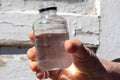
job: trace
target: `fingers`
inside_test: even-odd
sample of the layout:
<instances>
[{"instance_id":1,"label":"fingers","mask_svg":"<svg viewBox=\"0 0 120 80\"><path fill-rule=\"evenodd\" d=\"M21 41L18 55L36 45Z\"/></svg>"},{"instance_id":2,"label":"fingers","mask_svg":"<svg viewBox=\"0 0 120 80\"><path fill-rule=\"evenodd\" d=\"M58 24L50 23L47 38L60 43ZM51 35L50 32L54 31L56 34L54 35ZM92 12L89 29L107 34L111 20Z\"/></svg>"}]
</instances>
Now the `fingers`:
<instances>
[{"instance_id":1,"label":"fingers","mask_svg":"<svg viewBox=\"0 0 120 80\"><path fill-rule=\"evenodd\" d=\"M94 75L92 74L97 75L95 74L100 75L105 72L105 70L102 64L94 53L87 48L78 40L74 39L69 39L71 40L67 40L65 43L65 47L66 51L68 51L70 54L71 52L73 56L73 60L76 67L85 73L89 74L90 75Z\"/></svg>"},{"instance_id":2,"label":"fingers","mask_svg":"<svg viewBox=\"0 0 120 80\"><path fill-rule=\"evenodd\" d=\"M36 75L38 79L41 79L51 77L52 79L56 79L57 78L57 74L58 74L60 70L56 71L51 71L46 73L46 72L41 71L38 67L37 61L36 58L36 51L35 47L30 48L27 52L27 55L30 60L29 65L32 71L37 73L36 74ZM32 43L34 43L34 36L32 31L30 34L29 32L29 37ZM50 77L49 75L50 73Z\"/></svg>"},{"instance_id":3,"label":"fingers","mask_svg":"<svg viewBox=\"0 0 120 80\"><path fill-rule=\"evenodd\" d=\"M30 63L29 64L33 72L36 72L37 79L38 78L40 79L47 78L49 77L47 73L46 75L46 72L42 72L39 68L38 70L38 65L36 61L30 61Z\"/></svg>"},{"instance_id":4,"label":"fingers","mask_svg":"<svg viewBox=\"0 0 120 80\"><path fill-rule=\"evenodd\" d=\"M36 51L35 47L30 48L27 52L27 54L28 58L32 61L35 61L36 59Z\"/></svg>"},{"instance_id":5,"label":"fingers","mask_svg":"<svg viewBox=\"0 0 120 80\"><path fill-rule=\"evenodd\" d=\"M30 48L27 52L27 55L30 60L29 64L33 72L34 70L34 72L38 71L38 68L36 58L36 54L35 47Z\"/></svg>"},{"instance_id":6,"label":"fingers","mask_svg":"<svg viewBox=\"0 0 120 80\"><path fill-rule=\"evenodd\" d=\"M36 59L36 51L35 47L30 48L27 52L27 55L29 59L30 59L29 64L30 67L33 72L37 72L36 73L37 78L42 79L43 77L43 72L42 74L41 70L38 69L38 65Z\"/></svg>"},{"instance_id":7,"label":"fingers","mask_svg":"<svg viewBox=\"0 0 120 80\"><path fill-rule=\"evenodd\" d=\"M29 37L32 43L34 43L34 37L33 32L30 32L29 35Z\"/></svg>"},{"instance_id":8,"label":"fingers","mask_svg":"<svg viewBox=\"0 0 120 80\"><path fill-rule=\"evenodd\" d=\"M36 75L38 79L43 79L44 76L43 73L42 74L39 70L37 73L36 71Z\"/></svg>"},{"instance_id":9,"label":"fingers","mask_svg":"<svg viewBox=\"0 0 120 80\"><path fill-rule=\"evenodd\" d=\"M39 71L38 68L37 62L35 61L30 61L29 64L30 67L33 72L35 72Z\"/></svg>"},{"instance_id":10,"label":"fingers","mask_svg":"<svg viewBox=\"0 0 120 80\"><path fill-rule=\"evenodd\" d=\"M46 76L39 68L38 70L38 65L36 61L30 61L29 65L30 65L31 70L34 72L36 72L36 75L38 79L42 79L47 77Z\"/></svg>"}]
</instances>

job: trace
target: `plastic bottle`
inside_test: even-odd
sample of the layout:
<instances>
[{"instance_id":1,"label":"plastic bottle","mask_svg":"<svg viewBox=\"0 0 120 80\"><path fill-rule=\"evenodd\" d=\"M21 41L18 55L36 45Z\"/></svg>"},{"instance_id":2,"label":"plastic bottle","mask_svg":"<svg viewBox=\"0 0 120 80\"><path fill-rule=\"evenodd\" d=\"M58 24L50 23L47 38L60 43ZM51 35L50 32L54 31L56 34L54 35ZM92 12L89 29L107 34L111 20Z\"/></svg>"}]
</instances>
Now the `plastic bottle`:
<instances>
[{"instance_id":1,"label":"plastic bottle","mask_svg":"<svg viewBox=\"0 0 120 80\"><path fill-rule=\"evenodd\" d=\"M34 24L33 29L34 34L35 38L35 45L37 53L38 66L41 70L46 71L61 69L66 68L70 66L72 62L72 58L71 54L70 54L65 51L64 44L65 40L69 39L69 36L67 26L66 20L60 16L59 17L56 13L57 9L57 7L53 6L48 6L50 7L46 7L39 10L40 14L40 18L37 19Z\"/></svg>"}]
</instances>

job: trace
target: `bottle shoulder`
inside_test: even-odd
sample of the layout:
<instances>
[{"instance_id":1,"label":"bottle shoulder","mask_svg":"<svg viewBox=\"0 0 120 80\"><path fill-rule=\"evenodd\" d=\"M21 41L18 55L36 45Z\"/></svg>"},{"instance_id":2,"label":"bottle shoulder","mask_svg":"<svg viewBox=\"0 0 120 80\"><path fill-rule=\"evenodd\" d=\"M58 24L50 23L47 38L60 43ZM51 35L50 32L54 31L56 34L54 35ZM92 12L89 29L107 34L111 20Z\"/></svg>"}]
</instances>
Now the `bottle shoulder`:
<instances>
[{"instance_id":1,"label":"bottle shoulder","mask_svg":"<svg viewBox=\"0 0 120 80\"><path fill-rule=\"evenodd\" d=\"M44 23L42 24L47 23L54 23L52 22L62 24L66 23L66 20L62 17L58 15L51 15L49 16L43 16L45 17L41 16L33 23L37 24L41 24Z\"/></svg>"}]
</instances>

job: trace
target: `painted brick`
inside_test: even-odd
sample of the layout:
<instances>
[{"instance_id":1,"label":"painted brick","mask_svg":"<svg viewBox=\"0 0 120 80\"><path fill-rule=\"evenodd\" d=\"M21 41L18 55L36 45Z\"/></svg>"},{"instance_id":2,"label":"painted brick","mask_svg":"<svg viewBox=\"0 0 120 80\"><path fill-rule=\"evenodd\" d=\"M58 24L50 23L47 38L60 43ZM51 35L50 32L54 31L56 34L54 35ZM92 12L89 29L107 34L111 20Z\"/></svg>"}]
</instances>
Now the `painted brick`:
<instances>
[{"instance_id":1,"label":"painted brick","mask_svg":"<svg viewBox=\"0 0 120 80\"><path fill-rule=\"evenodd\" d=\"M18 26L13 26L13 24L5 23L1 23L0 26L0 31L1 29L0 34L0 39L3 40L13 40L24 41L28 41L29 40L28 35L29 32L32 31L32 28L28 26L24 26L20 27L22 26L16 27Z\"/></svg>"},{"instance_id":2,"label":"painted brick","mask_svg":"<svg viewBox=\"0 0 120 80\"><path fill-rule=\"evenodd\" d=\"M91 34L78 34L73 38L75 38L83 42L85 43L83 44L92 45L99 45L99 36L95 34L89 35Z\"/></svg>"},{"instance_id":3,"label":"painted brick","mask_svg":"<svg viewBox=\"0 0 120 80\"><path fill-rule=\"evenodd\" d=\"M68 20L68 25L71 39L72 38L76 38L83 41L85 44L90 44L99 45L99 23L100 25L98 16L73 16L69 17L67 16L63 16L67 19L65 20Z\"/></svg>"},{"instance_id":4,"label":"painted brick","mask_svg":"<svg viewBox=\"0 0 120 80\"><path fill-rule=\"evenodd\" d=\"M37 11L34 10L36 10L46 1L40 0L2 0L0 3L1 4L0 9L1 7L0 16L0 22L1 30L0 39L3 40L3 39L8 40L29 41L27 40L29 40L27 35L28 35L29 32L32 31L32 27L33 23L39 16ZM75 1L69 0L62 0L64 1L57 0L53 0L56 4L58 7L58 14L60 13L64 14L61 16L65 17L68 23L68 25L70 33L70 37L77 37L73 35L75 34L75 30L77 30L77 29L84 33L89 34L87 33L98 34L99 32L99 19L96 13L97 13L96 8L97 8L95 4L98 0L73 0ZM90 44L94 44L96 43L89 42L89 45ZM98 44L98 40L95 39L97 44ZM83 36L82 34L78 34L78 35ZM84 43L88 43L88 42L85 41ZM67 13L67 15L65 14L63 13ZM95 41L93 40L91 39L91 41ZM99 36L97 35L96 35L97 37ZM7 28L10 27L12 28ZM19 38L18 36L19 34Z\"/></svg>"},{"instance_id":5,"label":"painted brick","mask_svg":"<svg viewBox=\"0 0 120 80\"><path fill-rule=\"evenodd\" d=\"M25 26L23 25L32 26L34 21L35 21L36 17L37 19L39 15L38 15L35 13L31 14L33 13L28 12L14 11L4 11L0 13L0 23L3 23L1 22L6 23L10 23L14 25L21 25ZM34 12L34 11L33 10L33 12Z\"/></svg>"},{"instance_id":6,"label":"painted brick","mask_svg":"<svg viewBox=\"0 0 120 80\"><path fill-rule=\"evenodd\" d=\"M88 14L92 14L96 13L96 8L94 4L96 0L53 0L56 4L57 8L58 6L58 11L60 12L75 13ZM23 10L21 11L26 10L34 10L39 9L40 6L41 8L42 3L46 1L44 0L2 0L1 3L1 10L7 11L16 10Z\"/></svg>"},{"instance_id":7,"label":"painted brick","mask_svg":"<svg viewBox=\"0 0 120 80\"><path fill-rule=\"evenodd\" d=\"M0 16L0 25L1 30L0 39L15 40L27 41L29 40L28 37L28 33L32 31L32 26L34 22L39 16L38 12L36 11L35 13L34 11L30 14L26 12L9 12L3 11ZM75 34L75 30L80 30L80 31L85 33L88 34L88 33L97 34L99 33L99 20L98 16L94 15L95 16L84 15L66 14L62 14L58 13L58 15L60 15L64 17L66 19L68 23L68 28L70 33L70 37L75 37L74 34ZM98 45L98 40L94 39L94 38L90 40L93 41L94 41L96 40L96 42ZM88 43L91 44L95 44L93 43ZM83 42L86 43L86 41ZM78 34L81 35L83 34ZM18 36L19 34L19 38Z\"/></svg>"}]
</instances>

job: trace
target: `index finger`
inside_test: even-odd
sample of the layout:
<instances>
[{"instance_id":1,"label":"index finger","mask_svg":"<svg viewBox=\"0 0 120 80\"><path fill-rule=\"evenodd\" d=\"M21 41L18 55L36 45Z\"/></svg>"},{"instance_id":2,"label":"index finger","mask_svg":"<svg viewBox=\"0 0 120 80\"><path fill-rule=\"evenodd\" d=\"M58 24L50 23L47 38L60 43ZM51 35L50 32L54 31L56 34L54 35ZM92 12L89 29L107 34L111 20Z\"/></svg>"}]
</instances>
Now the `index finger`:
<instances>
[{"instance_id":1,"label":"index finger","mask_svg":"<svg viewBox=\"0 0 120 80\"><path fill-rule=\"evenodd\" d=\"M33 32L30 32L29 35L29 37L32 43L34 43L34 36Z\"/></svg>"}]
</instances>

